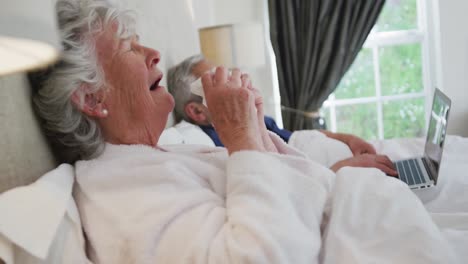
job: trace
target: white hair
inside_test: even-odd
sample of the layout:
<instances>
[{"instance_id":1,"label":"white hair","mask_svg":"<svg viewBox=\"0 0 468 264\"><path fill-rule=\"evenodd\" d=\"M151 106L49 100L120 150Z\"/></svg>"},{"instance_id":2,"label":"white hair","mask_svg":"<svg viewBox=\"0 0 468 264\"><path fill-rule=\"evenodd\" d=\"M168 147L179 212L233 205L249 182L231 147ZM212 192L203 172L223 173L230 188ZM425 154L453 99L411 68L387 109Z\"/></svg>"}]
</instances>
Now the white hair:
<instances>
[{"instance_id":1,"label":"white hair","mask_svg":"<svg viewBox=\"0 0 468 264\"><path fill-rule=\"evenodd\" d=\"M57 0L56 7L59 29L62 41L63 51L60 62L49 69L48 74L44 73L45 77L34 97L34 103L37 113L43 120L43 126L51 140L62 149L61 155L67 156L66 161L71 162L81 159L87 159L94 158L102 152L104 147L104 140L100 129L96 121L82 113L71 101L71 97L80 86L86 85L90 93L95 93L106 88L104 72L98 62L95 49L95 36L102 31L110 23L117 23L118 27L116 34L120 38L127 38L134 34L134 18L128 11L122 11L105 0ZM78 93L80 104L84 104L85 94Z\"/></svg>"},{"instance_id":2,"label":"white hair","mask_svg":"<svg viewBox=\"0 0 468 264\"><path fill-rule=\"evenodd\" d=\"M173 96L175 101L175 106L174 110L176 119L176 121L185 120L193 123L191 119L186 115L185 111L185 107L188 103L193 102L202 103L203 99L201 97L191 93L190 85L198 78L194 75L192 71L194 66L205 59L202 55L195 55L186 59L180 63L173 67L169 69L168 74L167 80L168 90Z\"/></svg>"}]
</instances>

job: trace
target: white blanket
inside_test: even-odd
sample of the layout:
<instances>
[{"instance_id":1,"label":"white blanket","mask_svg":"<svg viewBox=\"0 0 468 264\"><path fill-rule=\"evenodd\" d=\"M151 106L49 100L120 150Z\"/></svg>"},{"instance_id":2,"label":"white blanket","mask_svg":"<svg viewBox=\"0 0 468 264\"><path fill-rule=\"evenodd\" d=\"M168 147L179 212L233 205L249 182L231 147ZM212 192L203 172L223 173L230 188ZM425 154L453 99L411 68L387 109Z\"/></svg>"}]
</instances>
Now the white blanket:
<instances>
[{"instance_id":1,"label":"white blanket","mask_svg":"<svg viewBox=\"0 0 468 264\"><path fill-rule=\"evenodd\" d=\"M455 251L459 263L464 263L468 258L468 154L468 139L457 136L447 136L437 186L432 188L413 191L420 199L436 224ZM321 133L311 130L294 132L289 142L293 146L304 152L310 158L317 161L326 166L330 166L338 161L352 156L351 152L347 146L341 142L326 137ZM421 156L424 150L424 139L418 139L400 139L382 140L371 142L379 153L388 155L393 161Z\"/></svg>"},{"instance_id":2,"label":"white blanket","mask_svg":"<svg viewBox=\"0 0 468 264\"><path fill-rule=\"evenodd\" d=\"M74 180L74 170L72 166L67 164L62 164L57 168L45 174L32 184L15 188L0 194L0 263L11 264L84 264L91 263L86 259L85 248L85 242L81 228L81 224L76 205L72 198L72 191Z\"/></svg>"},{"instance_id":3,"label":"white blanket","mask_svg":"<svg viewBox=\"0 0 468 264\"><path fill-rule=\"evenodd\" d=\"M438 183L434 188L419 190L414 191L429 212L432 218L455 251L460 263L466 263L468 259L468 151L468 138L464 138L457 136L447 136L440 169ZM414 157L422 155L424 148L424 139L394 139L390 140L378 141L373 143L377 150L388 155L395 160Z\"/></svg>"},{"instance_id":4,"label":"white blanket","mask_svg":"<svg viewBox=\"0 0 468 264\"><path fill-rule=\"evenodd\" d=\"M448 244L416 196L403 183L385 176L375 169L362 169L344 168L336 175L325 167L305 158L276 137L272 136L281 152L289 155L270 154L247 151L228 156L224 149L191 146L187 145L168 147L164 150L139 145L127 146L107 145L104 154L95 160L78 162L76 166L77 186L75 195L85 230L91 246L90 257L96 263L308 263L457 263Z\"/></svg>"}]
</instances>

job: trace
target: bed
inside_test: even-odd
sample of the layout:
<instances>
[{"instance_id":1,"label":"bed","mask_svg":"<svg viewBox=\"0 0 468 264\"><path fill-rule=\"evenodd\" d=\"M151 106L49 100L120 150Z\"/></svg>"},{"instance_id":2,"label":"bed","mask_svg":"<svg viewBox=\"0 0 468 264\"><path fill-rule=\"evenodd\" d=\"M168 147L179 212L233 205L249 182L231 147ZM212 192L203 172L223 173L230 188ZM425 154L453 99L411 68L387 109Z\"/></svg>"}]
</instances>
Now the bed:
<instances>
[{"instance_id":1,"label":"bed","mask_svg":"<svg viewBox=\"0 0 468 264\"><path fill-rule=\"evenodd\" d=\"M420 199L438 226L442 229L445 236L451 245L457 252L461 264L468 259L468 151L468 139L458 136L451 135L447 137L447 141L445 145L437 186L429 189L412 190ZM415 139L395 139L378 141L374 141L373 144L378 152L388 155L392 160L396 160L414 157L422 154L424 150L424 138L417 138Z\"/></svg>"},{"instance_id":2,"label":"bed","mask_svg":"<svg viewBox=\"0 0 468 264\"><path fill-rule=\"evenodd\" d=\"M0 122L2 126L0 134L0 200L5 192L20 186L25 186L37 181L41 176L59 166L59 157L55 156L41 130L37 119L32 110L30 101L31 91L24 73L0 78ZM430 213L434 221L439 227L450 244L455 250L460 263L468 258L468 154L468 139L456 136L448 136L442 162L439 184L434 188L415 192ZM138 0L127 4L131 7L140 10L139 23L143 43L160 50L163 55L161 69L166 70L184 58L197 53L199 49L195 26L188 1L168 1L162 0L152 1ZM408 157L422 153L423 145L423 139L393 139L373 142L377 150L395 159ZM178 135L177 140L187 143L200 144L192 139L200 136L206 144L206 138L195 128L186 128L192 135L191 140L184 139L184 135ZM171 134L178 133L171 121L166 132L165 144L172 143ZM327 153L330 157L339 157L339 153L333 151L333 145ZM158 16L154 16L153 10L159 9L170 10L166 12L158 12ZM38 216L48 211L43 208L36 208ZM311 144L310 141L298 141L297 146ZM10 212L0 211L4 216Z\"/></svg>"},{"instance_id":3,"label":"bed","mask_svg":"<svg viewBox=\"0 0 468 264\"><path fill-rule=\"evenodd\" d=\"M446 140L437 186L426 189L412 190L422 202L436 224L442 231L449 244L456 251L460 264L468 258L468 204L468 138L453 135L449 135ZM313 131L295 131L292 136L289 143L304 153L310 158L328 167L340 160L352 155L345 145L340 142L323 137L320 133ZM425 138L397 138L393 139L371 141L378 153L388 155L392 161L420 156L424 150ZM197 144L215 146L200 128L185 122L181 123L164 131L161 144Z\"/></svg>"},{"instance_id":4,"label":"bed","mask_svg":"<svg viewBox=\"0 0 468 264\"><path fill-rule=\"evenodd\" d=\"M428 189L414 190L415 194L419 197L430 214L434 221L441 230L453 249L457 252L460 263L465 263L468 258L468 155L468 139L457 136L448 136L444 151L440 170L438 183L436 187ZM377 150L388 155L393 159L408 158L423 153L424 144L424 140L420 138L418 139L396 139L373 142Z\"/></svg>"}]
</instances>

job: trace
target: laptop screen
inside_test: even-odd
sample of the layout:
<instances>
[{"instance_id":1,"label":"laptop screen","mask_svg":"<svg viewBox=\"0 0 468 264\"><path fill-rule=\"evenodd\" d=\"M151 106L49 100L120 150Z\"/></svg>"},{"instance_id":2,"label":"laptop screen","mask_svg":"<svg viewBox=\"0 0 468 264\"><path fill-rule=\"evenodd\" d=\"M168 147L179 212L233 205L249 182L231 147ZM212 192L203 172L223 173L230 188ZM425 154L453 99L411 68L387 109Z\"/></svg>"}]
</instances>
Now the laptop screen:
<instances>
[{"instance_id":1,"label":"laptop screen","mask_svg":"<svg viewBox=\"0 0 468 264\"><path fill-rule=\"evenodd\" d=\"M436 183L437 181L439 168L442 156L444 141L445 143L446 132L448 117L451 105L451 100L438 89L436 89L434 96L432 108L429 118L429 124L426 141L424 155L428 163L431 175Z\"/></svg>"}]
</instances>

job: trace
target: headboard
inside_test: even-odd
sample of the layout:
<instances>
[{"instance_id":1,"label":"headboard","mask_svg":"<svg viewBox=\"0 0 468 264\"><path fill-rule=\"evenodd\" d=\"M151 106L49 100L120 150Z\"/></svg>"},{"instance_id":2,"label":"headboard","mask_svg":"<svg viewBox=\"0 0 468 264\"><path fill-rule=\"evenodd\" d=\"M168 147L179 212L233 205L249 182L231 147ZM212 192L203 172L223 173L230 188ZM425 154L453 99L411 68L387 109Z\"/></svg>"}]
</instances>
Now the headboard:
<instances>
[{"instance_id":1,"label":"headboard","mask_svg":"<svg viewBox=\"0 0 468 264\"><path fill-rule=\"evenodd\" d=\"M2 128L0 131L0 193L13 187L30 183L34 181L41 175L55 167L56 162L44 136L41 132L38 121L32 109L31 98L31 93L26 76L23 74L14 74L16 75L7 76L0 79L0 123Z\"/></svg>"},{"instance_id":2,"label":"headboard","mask_svg":"<svg viewBox=\"0 0 468 264\"><path fill-rule=\"evenodd\" d=\"M1 126L0 135L0 193L14 187L31 183L45 173L58 165L46 140L40 128L39 123L32 110L31 97L31 91L25 74L16 74L8 76L0 77L0 122ZM189 56L200 52L198 37L193 20L191 1L183 0L135 0L131 1L119 0L124 8L136 10L138 30L142 43L161 52L162 56L159 68L166 73L168 68ZM172 124L171 118L167 126ZM162 85L166 85L165 78Z\"/></svg>"}]
</instances>

